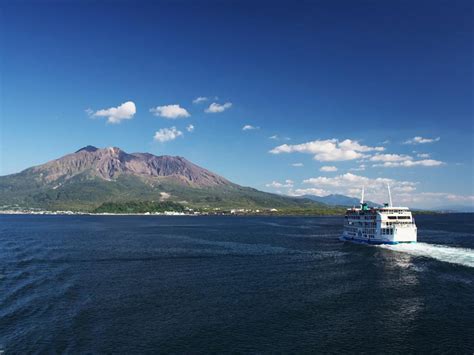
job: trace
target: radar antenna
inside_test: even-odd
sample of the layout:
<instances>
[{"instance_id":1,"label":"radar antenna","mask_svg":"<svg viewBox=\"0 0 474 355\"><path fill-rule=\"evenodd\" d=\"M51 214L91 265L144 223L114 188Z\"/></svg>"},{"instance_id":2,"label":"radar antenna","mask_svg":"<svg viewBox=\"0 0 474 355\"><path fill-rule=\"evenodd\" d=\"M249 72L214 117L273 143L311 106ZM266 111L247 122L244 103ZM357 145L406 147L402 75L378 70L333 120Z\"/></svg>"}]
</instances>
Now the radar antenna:
<instances>
[{"instance_id":1,"label":"radar antenna","mask_svg":"<svg viewBox=\"0 0 474 355\"><path fill-rule=\"evenodd\" d=\"M389 207L393 207L392 200L391 192L390 187L390 186L387 182L387 186L389 198Z\"/></svg>"}]
</instances>

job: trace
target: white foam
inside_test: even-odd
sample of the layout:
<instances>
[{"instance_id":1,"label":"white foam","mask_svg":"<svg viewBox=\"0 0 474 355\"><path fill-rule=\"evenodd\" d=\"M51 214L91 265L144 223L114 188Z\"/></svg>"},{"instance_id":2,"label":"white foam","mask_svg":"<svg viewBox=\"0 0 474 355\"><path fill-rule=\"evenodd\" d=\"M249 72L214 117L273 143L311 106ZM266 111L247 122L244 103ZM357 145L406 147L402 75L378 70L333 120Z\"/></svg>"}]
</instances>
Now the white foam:
<instances>
[{"instance_id":1,"label":"white foam","mask_svg":"<svg viewBox=\"0 0 474 355\"><path fill-rule=\"evenodd\" d=\"M399 252L407 253L414 256L420 256L432 258L440 261L472 267L474 267L474 249L466 248L453 247L441 245L417 242L419 243L408 244L386 245L380 245L380 247Z\"/></svg>"}]
</instances>

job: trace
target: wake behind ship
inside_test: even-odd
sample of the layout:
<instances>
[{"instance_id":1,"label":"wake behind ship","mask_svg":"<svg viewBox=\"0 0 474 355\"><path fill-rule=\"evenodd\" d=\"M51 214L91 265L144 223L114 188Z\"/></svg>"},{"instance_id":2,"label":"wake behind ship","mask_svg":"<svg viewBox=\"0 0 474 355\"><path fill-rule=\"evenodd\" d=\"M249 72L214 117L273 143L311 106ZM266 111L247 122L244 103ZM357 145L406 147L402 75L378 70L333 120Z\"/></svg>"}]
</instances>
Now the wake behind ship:
<instances>
[{"instance_id":1,"label":"wake behind ship","mask_svg":"<svg viewBox=\"0 0 474 355\"><path fill-rule=\"evenodd\" d=\"M386 244L415 243L417 240L417 228L411 212L408 207L393 207L389 186L388 188L389 194L389 203L384 205L384 207L374 208L370 208L364 201L364 190L362 190L362 196L360 206L347 209L344 219L344 230L341 239L346 240L374 244Z\"/></svg>"}]
</instances>

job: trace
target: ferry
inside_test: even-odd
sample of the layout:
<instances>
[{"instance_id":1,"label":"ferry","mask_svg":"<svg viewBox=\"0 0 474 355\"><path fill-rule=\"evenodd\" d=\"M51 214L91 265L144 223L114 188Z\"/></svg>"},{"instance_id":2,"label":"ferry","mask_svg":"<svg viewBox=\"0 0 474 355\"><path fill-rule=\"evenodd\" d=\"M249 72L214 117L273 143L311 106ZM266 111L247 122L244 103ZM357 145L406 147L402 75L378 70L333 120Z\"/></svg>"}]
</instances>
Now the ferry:
<instances>
[{"instance_id":1,"label":"ferry","mask_svg":"<svg viewBox=\"0 0 474 355\"><path fill-rule=\"evenodd\" d=\"M343 240L373 244L388 244L411 243L416 243L417 239L417 228L411 212L408 207L393 207L391 195L389 186L388 185L389 203L385 203L383 207L369 207L364 201L364 187L362 190L362 197L360 203L360 207L354 207L347 210L344 219L344 227L341 239Z\"/></svg>"}]
</instances>

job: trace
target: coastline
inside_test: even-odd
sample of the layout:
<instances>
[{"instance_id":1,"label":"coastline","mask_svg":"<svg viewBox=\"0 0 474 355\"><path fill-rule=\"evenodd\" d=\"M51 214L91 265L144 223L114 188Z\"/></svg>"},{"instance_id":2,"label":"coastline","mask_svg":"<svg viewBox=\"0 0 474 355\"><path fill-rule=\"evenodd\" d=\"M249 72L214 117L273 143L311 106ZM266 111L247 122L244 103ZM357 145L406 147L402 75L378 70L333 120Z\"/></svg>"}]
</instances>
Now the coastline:
<instances>
[{"instance_id":1,"label":"coastline","mask_svg":"<svg viewBox=\"0 0 474 355\"><path fill-rule=\"evenodd\" d=\"M340 217L344 215L344 213L310 213L309 211L305 213L286 213L282 211L278 213L265 211L263 212L242 212L232 213L225 211L199 212L195 211L191 213L169 211L161 212L129 213L116 213L106 212L102 213L69 211L31 211L23 210L19 211L7 210L0 210L0 215L34 215L57 216L183 216L188 217L211 216L248 216L289 217ZM413 215L435 214L433 215L462 214L469 214L474 212L440 211L413 211Z\"/></svg>"},{"instance_id":2,"label":"coastline","mask_svg":"<svg viewBox=\"0 0 474 355\"><path fill-rule=\"evenodd\" d=\"M316 217L320 216L331 217L339 217L344 215L342 214L325 214L317 213L313 214L303 213L270 213L266 212L238 213L216 212L198 212L188 213L168 211L164 212L157 212L149 213L151 212L139 213L102 213L86 212L64 211L0 211L0 215L34 215L57 216L183 216L188 217L211 216L263 216L286 217Z\"/></svg>"}]
</instances>

